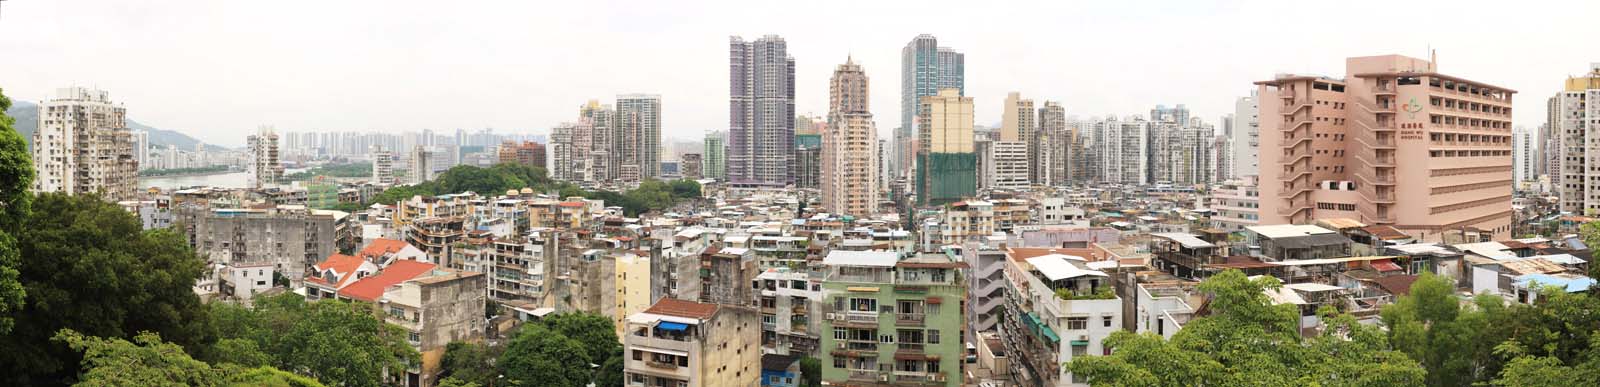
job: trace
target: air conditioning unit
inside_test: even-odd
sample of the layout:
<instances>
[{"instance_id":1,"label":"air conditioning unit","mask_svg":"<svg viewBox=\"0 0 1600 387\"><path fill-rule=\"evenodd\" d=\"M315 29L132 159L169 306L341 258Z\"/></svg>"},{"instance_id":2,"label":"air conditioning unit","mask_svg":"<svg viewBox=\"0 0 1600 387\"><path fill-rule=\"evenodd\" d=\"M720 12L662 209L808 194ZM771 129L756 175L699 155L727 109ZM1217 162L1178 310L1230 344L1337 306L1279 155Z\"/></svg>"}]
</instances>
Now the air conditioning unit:
<instances>
[{"instance_id":1,"label":"air conditioning unit","mask_svg":"<svg viewBox=\"0 0 1600 387\"><path fill-rule=\"evenodd\" d=\"M889 380L889 376L885 374L886 375L880 375L879 378L880 382L888 382Z\"/></svg>"},{"instance_id":2,"label":"air conditioning unit","mask_svg":"<svg viewBox=\"0 0 1600 387\"><path fill-rule=\"evenodd\" d=\"M1087 335L1079 335L1078 338L1078 340L1083 341L1087 341L1089 340L1089 336Z\"/></svg>"},{"instance_id":3,"label":"air conditioning unit","mask_svg":"<svg viewBox=\"0 0 1600 387\"><path fill-rule=\"evenodd\" d=\"M826 319L830 320L834 320L837 319L837 315L833 313L827 313L826 315Z\"/></svg>"},{"instance_id":4,"label":"air conditioning unit","mask_svg":"<svg viewBox=\"0 0 1600 387\"><path fill-rule=\"evenodd\" d=\"M848 343L846 342L841 341L837 343L839 349L843 349L847 348Z\"/></svg>"}]
</instances>

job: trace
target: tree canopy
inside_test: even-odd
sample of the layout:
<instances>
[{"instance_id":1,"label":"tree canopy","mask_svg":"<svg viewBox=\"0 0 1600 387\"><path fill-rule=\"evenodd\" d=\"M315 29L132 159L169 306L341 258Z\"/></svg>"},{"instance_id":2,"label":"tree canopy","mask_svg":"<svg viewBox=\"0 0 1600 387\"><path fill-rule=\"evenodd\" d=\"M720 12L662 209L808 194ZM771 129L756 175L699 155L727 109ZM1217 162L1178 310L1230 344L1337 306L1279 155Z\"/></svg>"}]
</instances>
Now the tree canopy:
<instances>
[{"instance_id":1,"label":"tree canopy","mask_svg":"<svg viewBox=\"0 0 1600 387\"><path fill-rule=\"evenodd\" d=\"M392 187L375 196L370 203L391 204L419 195L432 196L470 191L485 196L500 195L509 190L527 188L540 192L557 192L562 197L580 197L603 200L609 206L622 207L626 215L635 216L642 213L670 208L682 200L701 197L701 186L697 182L689 180L678 180L669 182L650 180L643 182L636 188L625 192L603 191L587 191L571 184L550 179L543 168L513 163L502 163L489 168L461 165L446 171L433 180L417 184Z\"/></svg>"},{"instance_id":2,"label":"tree canopy","mask_svg":"<svg viewBox=\"0 0 1600 387\"><path fill-rule=\"evenodd\" d=\"M441 361L442 365L441 380L448 379L453 379L463 385L469 384L484 385L492 384L494 379L499 375L494 365L495 361L503 350L502 346L492 346L482 343L452 342L447 345Z\"/></svg>"},{"instance_id":3,"label":"tree canopy","mask_svg":"<svg viewBox=\"0 0 1600 387\"><path fill-rule=\"evenodd\" d=\"M1204 281L1199 288L1212 296L1210 303L1211 315L1192 320L1169 341L1152 333L1139 334L1123 331L1114 333L1103 342L1115 351L1109 356L1076 357L1068 366L1080 379L1097 386L1183 386L1198 385L1243 386L1317 385L1325 386L1384 386L1421 384L1425 371L1402 353L1388 350L1385 336L1375 328L1361 325L1347 315L1327 315L1328 333L1302 340L1298 328L1298 313L1293 305L1273 305L1263 291L1281 286L1275 278L1247 279L1243 273L1230 269Z\"/></svg>"},{"instance_id":4,"label":"tree canopy","mask_svg":"<svg viewBox=\"0 0 1600 387\"><path fill-rule=\"evenodd\" d=\"M214 327L221 337L212 356L212 361L234 363L244 366L265 360L272 366L310 376L333 385L354 386L376 386L382 383L384 369L401 370L421 356L407 342L406 334L401 328L385 323L371 304L329 300L306 302L299 295L287 294L256 298L253 309L220 302L211 306Z\"/></svg>"},{"instance_id":5,"label":"tree canopy","mask_svg":"<svg viewBox=\"0 0 1600 387\"><path fill-rule=\"evenodd\" d=\"M14 370L0 375L1 384L26 385L64 382L76 374L79 354L50 339L59 329L68 328L88 336L126 339L141 331L154 332L192 350L209 346L216 336L208 329L206 311L191 288L204 271L204 264L180 234L170 230L143 230L137 217L95 195L70 196L48 192L35 197L31 211L17 237L21 258L19 277L29 300L15 316L12 334L0 336L0 368Z\"/></svg>"},{"instance_id":6,"label":"tree canopy","mask_svg":"<svg viewBox=\"0 0 1600 387\"><path fill-rule=\"evenodd\" d=\"M516 386L536 386L581 387L595 380L598 385L615 385L606 383L622 381L622 349L610 319L602 315L586 313L566 313L548 316L543 320L523 326L509 344L497 363L505 385ZM598 366L591 371L591 364Z\"/></svg>"},{"instance_id":7,"label":"tree canopy","mask_svg":"<svg viewBox=\"0 0 1600 387\"><path fill-rule=\"evenodd\" d=\"M296 387L322 387L320 382L269 367L241 367L230 364L218 367L193 359L178 345L162 341L158 335L148 332L138 333L132 342L119 338L102 338L83 335L70 329L63 329L54 336L54 340L63 343L75 351L82 353L82 371L76 386L96 387L104 386L259 386Z\"/></svg>"},{"instance_id":8,"label":"tree canopy","mask_svg":"<svg viewBox=\"0 0 1600 387\"><path fill-rule=\"evenodd\" d=\"M31 158L27 150L26 140L13 128L14 120L5 114L12 104L0 89L0 335L5 335L11 330L13 323L12 314L24 305L25 291L19 280L20 253L15 236L29 212L31 197L29 189L34 177Z\"/></svg>"}]
</instances>

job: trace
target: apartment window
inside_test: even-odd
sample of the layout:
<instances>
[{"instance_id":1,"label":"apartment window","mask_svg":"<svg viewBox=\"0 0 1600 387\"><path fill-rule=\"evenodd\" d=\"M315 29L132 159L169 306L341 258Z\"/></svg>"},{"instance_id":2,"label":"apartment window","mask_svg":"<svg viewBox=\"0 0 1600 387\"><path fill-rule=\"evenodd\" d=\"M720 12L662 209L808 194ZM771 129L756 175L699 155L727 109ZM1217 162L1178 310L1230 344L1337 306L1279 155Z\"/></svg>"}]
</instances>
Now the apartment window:
<instances>
[{"instance_id":1,"label":"apartment window","mask_svg":"<svg viewBox=\"0 0 1600 387\"><path fill-rule=\"evenodd\" d=\"M1104 327L1111 327L1113 319L1112 316L1103 316L1102 318Z\"/></svg>"},{"instance_id":2,"label":"apartment window","mask_svg":"<svg viewBox=\"0 0 1600 387\"><path fill-rule=\"evenodd\" d=\"M940 344L940 331L935 329L931 329L926 332L927 336L927 344Z\"/></svg>"},{"instance_id":3,"label":"apartment window","mask_svg":"<svg viewBox=\"0 0 1600 387\"><path fill-rule=\"evenodd\" d=\"M846 368L846 358L841 356L834 356L833 359L833 367L841 369Z\"/></svg>"},{"instance_id":4,"label":"apartment window","mask_svg":"<svg viewBox=\"0 0 1600 387\"><path fill-rule=\"evenodd\" d=\"M1088 317L1069 317L1067 320L1067 330L1082 330L1087 329L1087 325Z\"/></svg>"}]
</instances>

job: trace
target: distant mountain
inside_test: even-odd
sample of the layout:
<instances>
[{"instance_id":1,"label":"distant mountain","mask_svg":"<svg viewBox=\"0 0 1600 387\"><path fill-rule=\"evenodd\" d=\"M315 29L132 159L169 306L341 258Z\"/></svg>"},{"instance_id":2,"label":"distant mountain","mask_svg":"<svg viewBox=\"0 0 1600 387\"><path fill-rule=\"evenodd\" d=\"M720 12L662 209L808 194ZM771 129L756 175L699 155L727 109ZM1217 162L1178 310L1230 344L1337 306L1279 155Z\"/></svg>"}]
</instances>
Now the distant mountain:
<instances>
[{"instance_id":1,"label":"distant mountain","mask_svg":"<svg viewBox=\"0 0 1600 387\"><path fill-rule=\"evenodd\" d=\"M149 137L152 148L170 145L175 145L178 149L193 150L200 141L179 132L151 127L128 118L127 125L130 129L150 131ZM15 127L29 143L31 149L32 134L37 128L39 121L39 105L26 101L13 100L13 105L5 113L15 119ZM224 147L206 144L207 150L224 150Z\"/></svg>"}]
</instances>

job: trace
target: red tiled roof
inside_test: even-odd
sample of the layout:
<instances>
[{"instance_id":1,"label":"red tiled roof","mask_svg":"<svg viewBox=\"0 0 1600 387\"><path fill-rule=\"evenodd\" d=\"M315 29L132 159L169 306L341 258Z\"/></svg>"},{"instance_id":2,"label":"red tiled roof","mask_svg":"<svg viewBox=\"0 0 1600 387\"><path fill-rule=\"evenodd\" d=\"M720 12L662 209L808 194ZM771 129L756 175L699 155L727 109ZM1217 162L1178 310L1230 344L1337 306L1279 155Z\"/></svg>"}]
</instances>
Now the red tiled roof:
<instances>
[{"instance_id":1,"label":"red tiled roof","mask_svg":"<svg viewBox=\"0 0 1600 387\"><path fill-rule=\"evenodd\" d=\"M644 312L647 313L688 318L707 319L711 318L717 311L719 307L715 304L707 304L670 298L663 298Z\"/></svg>"},{"instance_id":2,"label":"red tiled roof","mask_svg":"<svg viewBox=\"0 0 1600 387\"><path fill-rule=\"evenodd\" d=\"M351 283L352 280L355 276L351 274L367 261L362 258L335 253L324 261L313 266L318 275L306 278L306 280L330 286L337 290ZM330 283L321 277L321 273L331 269L341 278L338 284Z\"/></svg>"},{"instance_id":3,"label":"red tiled roof","mask_svg":"<svg viewBox=\"0 0 1600 387\"><path fill-rule=\"evenodd\" d=\"M369 302L377 300L388 287L410 280L435 268L434 264L411 260L397 260L376 274L359 280L338 291L341 296Z\"/></svg>"},{"instance_id":4,"label":"red tiled roof","mask_svg":"<svg viewBox=\"0 0 1600 387\"><path fill-rule=\"evenodd\" d=\"M1409 294L1410 289L1412 285L1418 278L1418 276L1410 275L1398 275L1394 276L1381 277L1373 280L1382 289L1396 296L1401 296Z\"/></svg>"},{"instance_id":5,"label":"red tiled roof","mask_svg":"<svg viewBox=\"0 0 1600 387\"><path fill-rule=\"evenodd\" d=\"M1380 260L1378 261L1372 261L1371 266L1375 269L1381 272L1398 271L1402 270L1402 268L1391 260Z\"/></svg>"},{"instance_id":6,"label":"red tiled roof","mask_svg":"<svg viewBox=\"0 0 1600 387\"><path fill-rule=\"evenodd\" d=\"M1505 246L1510 249L1515 249L1526 248L1530 246L1525 243L1518 241L1512 240L1507 241L1502 241L1496 242Z\"/></svg>"},{"instance_id":7,"label":"red tiled roof","mask_svg":"<svg viewBox=\"0 0 1600 387\"><path fill-rule=\"evenodd\" d=\"M369 243L363 250L358 253L358 256L369 258L397 252L409 246L406 242L394 239L380 238Z\"/></svg>"},{"instance_id":8,"label":"red tiled roof","mask_svg":"<svg viewBox=\"0 0 1600 387\"><path fill-rule=\"evenodd\" d=\"M1362 230L1375 237L1381 240L1390 240L1411 238L1410 236L1391 226L1385 225L1375 225L1362 228Z\"/></svg>"}]
</instances>

